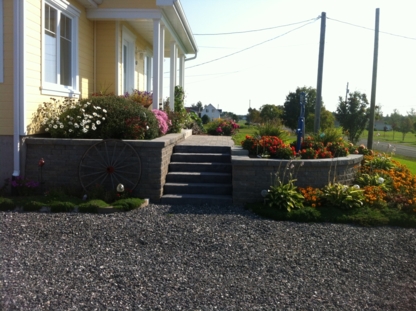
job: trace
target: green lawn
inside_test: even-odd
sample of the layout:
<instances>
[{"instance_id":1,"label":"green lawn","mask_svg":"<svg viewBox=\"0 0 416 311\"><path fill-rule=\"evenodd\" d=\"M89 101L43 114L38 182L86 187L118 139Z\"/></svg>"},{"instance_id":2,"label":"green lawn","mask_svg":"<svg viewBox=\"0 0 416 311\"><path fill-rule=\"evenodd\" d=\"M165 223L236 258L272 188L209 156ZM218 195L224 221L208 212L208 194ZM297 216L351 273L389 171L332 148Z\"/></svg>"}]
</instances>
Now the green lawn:
<instances>
[{"instance_id":1,"label":"green lawn","mask_svg":"<svg viewBox=\"0 0 416 311\"><path fill-rule=\"evenodd\" d=\"M412 174L416 175L416 160L415 158L411 158L398 155L396 155L392 158L398 161L402 164L406 165L406 166L410 171Z\"/></svg>"},{"instance_id":2,"label":"green lawn","mask_svg":"<svg viewBox=\"0 0 416 311\"><path fill-rule=\"evenodd\" d=\"M411 146L416 146L416 135L413 133L406 133L404 141L402 138L402 133L401 133L397 131L386 131L388 132L380 131L374 131L373 136L373 141L383 141L391 143L408 145ZM368 131L366 130L362 133L361 138L363 139L367 139L368 135Z\"/></svg>"}]
</instances>

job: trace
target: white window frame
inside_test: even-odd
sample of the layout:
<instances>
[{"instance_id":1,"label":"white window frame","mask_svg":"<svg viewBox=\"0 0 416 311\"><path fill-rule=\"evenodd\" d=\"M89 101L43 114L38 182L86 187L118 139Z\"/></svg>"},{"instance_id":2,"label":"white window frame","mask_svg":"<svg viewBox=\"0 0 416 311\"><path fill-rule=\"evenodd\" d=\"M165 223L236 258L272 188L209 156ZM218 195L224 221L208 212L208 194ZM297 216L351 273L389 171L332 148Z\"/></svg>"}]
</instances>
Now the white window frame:
<instances>
[{"instance_id":1,"label":"white window frame","mask_svg":"<svg viewBox=\"0 0 416 311\"><path fill-rule=\"evenodd\" d=\"M123 25L122 32L121 50L122 64L121 74L122 80L122 89L123 95L126 91L131 93L135 87L135 44L136 38L131 31L130 31ZM124 54L124 50L125 42L127 45L127 59L125 59ZM124 66L126 66L126 78L124 75Z\"/></svg>"},{"instance_id":2,"label":"white window frame","mask_svg":"<svg viewBox=\"0 0 416 311\"><path fill-rule=\"evenodd\" d=\"M3 19L3 0L0 0L0 83L3 83L4 81L4 62L3 57L4 59L3 51L4 41L3 43L4 38Z\"/></svg>"},{"instance_id":3,"label":"white window frame","mask_svg":"<svg viewBox=\"0 0 416 311\"><path fill-rule=\"evenodd\" d=\"M42 82L41 93L45 95L72 97L77 97L80 95L79 86L78 61L78 27L80 12L79 10L64 0L43 0L42 3ZM45 13L45 6L46 4L54 8L60 13L62 13L72 19L71 54L71 76L72 85L66 86L56 83L47 82L45 79L45 74L46 70L45 65L46 64L45 57L45 23L44 19ZM59 54L57 57L57 64L59 61ZM59 43L59 33L57 36Z\"/></svg>"}]
</instances>

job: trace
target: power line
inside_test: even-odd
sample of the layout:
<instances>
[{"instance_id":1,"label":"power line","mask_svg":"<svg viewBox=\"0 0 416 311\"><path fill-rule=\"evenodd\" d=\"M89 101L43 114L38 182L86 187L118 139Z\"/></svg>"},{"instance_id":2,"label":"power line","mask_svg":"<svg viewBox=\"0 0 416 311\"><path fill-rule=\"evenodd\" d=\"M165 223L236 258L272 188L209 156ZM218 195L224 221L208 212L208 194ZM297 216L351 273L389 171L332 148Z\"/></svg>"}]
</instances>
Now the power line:
<instances>
[{"instance_id":1,"label":"power line","mask_svg":"<svg viewBox=\"0 0 416 311\"><path fill-rule=\"evenodd\" d=\"M372 28L362 26L347 22L331 18L327 17L327 19L335 21L341 23L356 27L368 30L374 31L374 29ZM379 31L381 33L389 35L394 36L411 40L416 40L416 38L404 36L403 35L399 35L387 32Z\"/></svg>"},{"instance_id":2,"label":"power line","mask_svg":"<svg viewBox=\"0 0 416 311\"><path fill-rule=\"evenodd\" d=\"M234 55L261 45L281 37L294 31L304 27L310 24L321 18L320 17L319 15L318 17L298 27L284 33L278 36L259 43L243 49L233 53L214 59L203 63L188 67L185 68L188 69L200 66L217 61Z\"/></svg>"},{"instance_id":3,"label":"power line","mask_svg":"<svg viewBox=\"0 0 416 311\"><path fill-rule=\"evenodd\" d=\"M241 34L246 33L264 31L279 28L286 27L298 24L304 23L315 20L316 19L308 19L310 20L306 20L294 23L282 25L271 27L259 29L252 30L240 31L224 33L216 33L198 34L194 34L194 36L207 36L226 35Z\"/></svg>"}]
</instances>

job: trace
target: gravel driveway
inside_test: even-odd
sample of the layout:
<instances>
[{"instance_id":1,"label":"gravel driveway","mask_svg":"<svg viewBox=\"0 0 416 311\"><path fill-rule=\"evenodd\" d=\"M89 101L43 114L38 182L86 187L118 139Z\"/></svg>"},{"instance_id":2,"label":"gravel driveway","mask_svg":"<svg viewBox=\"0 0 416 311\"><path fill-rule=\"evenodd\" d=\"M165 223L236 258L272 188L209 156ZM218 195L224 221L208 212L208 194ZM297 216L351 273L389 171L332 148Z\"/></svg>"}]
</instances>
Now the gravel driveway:
<instances>
[{"instance_id":1,"label":"gravel driveway","mask_svg":"<svg viewBox=\"0 0 416 311\"><path fill-rule=\"evenodd\" d=\"M213 206L199 207L150 205L144 208L126 213L101 215L85 214L0 213L1 310L313 310L416 310L416 230L387 227L368 228L346 225L279 222L262 219L240 208Z\"/></svg>"}]
</instances>

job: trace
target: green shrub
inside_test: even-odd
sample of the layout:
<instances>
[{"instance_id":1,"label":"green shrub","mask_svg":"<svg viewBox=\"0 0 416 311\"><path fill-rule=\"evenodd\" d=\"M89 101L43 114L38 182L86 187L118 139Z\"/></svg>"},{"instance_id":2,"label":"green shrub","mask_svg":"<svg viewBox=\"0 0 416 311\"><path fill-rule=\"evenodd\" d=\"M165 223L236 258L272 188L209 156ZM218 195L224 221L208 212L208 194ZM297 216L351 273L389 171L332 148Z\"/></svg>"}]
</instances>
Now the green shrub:
<instances>
[{"instance_id":1,"label":"green shrub","mask_svg":"<svg viewBox=\"0 0 416 311\"><path fill-rule=\"evenodd\" d=\"M208 123L205 127L207 131L207 133L211 135L224 136L231 136L237 133L239 129L239 125L232 120L226 120L218 118Z\"/></svg>"},{"instance_id":2,"label":"green shrub","mask_svg":"<svg viewBox=\"0 0 416 311\"><path fill-rule=\"evenodd\" d=\"M127 198L125 199L121 199L114 202L113 207L121 210L128 211L136 208L140 206L144 203L144 200L137 198Z\"/></svg>"},{"instance_id":3,"label":"green shrub","mask_svg":"<svg viewBox=\"0 0 416 311\"><path fill-rule=\"evenodd\" d=\"M0 210L3 211L13 210L16 206L13 200L9 198L0 197Z\"/></svg>"},{"instance_id":4,"label":"green shrub","mask_svg":"<svg viewBox=\"0 0 416 311\"><path fill-rule=\"evenodd\" d=\"M159 133L159 128L157 120L153 113L141 105L134 102L123 97L113 96L95 96L88 99L77 101L70 99L66 99L62 103L53 99L51 103L45 103L38 109L37 118L41 120L42 124L42 129L53 137L62 138L89 138L106 139L110 138L117 139L152 139L158 137Z\"/></svg>"},{"instance_id":5,"label":"green shrub","mask_svg":"<svg viewBox=\"0 0 416 311\"><path fill-rule=\"evenodd\" d=\"M102 200L96 199L94 200L90 200L90 201L79 204L78 209L79 212L82 213L96 213L98 212L98 208L107 207L108 205L107 203Z\"/></svg>"},{"instance_id":6,"label":"green shrub","mask_svg":"<svg viewBox=\"0 0 416 311\"><path fill-rule=\"evenodd\" d=\"M51 208L51 212L54 213L67 212L71 212L74 210L75 206L75 204L71 202L63 201L55 201L48 204L46 205Z\"/></svg>"},{"instance_id":7,"label":"green shrub","mask_svg":"<svg viewBox=\"0 0 416 311\"><path fill-rule=\"evenodd\" d=\"M260 136L258 137L267 136L273 136L277 137L283 141L285 142L288 140L289 136L288 132L284 130L280 122L276 121L272 122L273 121L269 121L262 124L258 125L255 132L254 131L254 136Z\"/></svg>"},{"instance_id":8,"label":"green shrub","mask_svg":"<svg viewBox=\"0 0 416 311\"><path fill-rule=\"evenodd\" d=\"M358 185L351 186L343 185L339 183L335 183L326 185L323 189L323 199L325 203L329 206L338 208L343 209L349 209L362 207L365 197L363 192Z\"/></svg>"}]
</instances>

